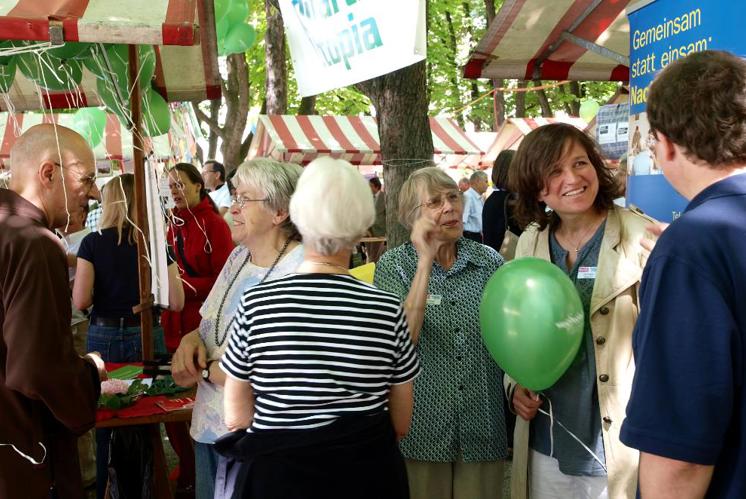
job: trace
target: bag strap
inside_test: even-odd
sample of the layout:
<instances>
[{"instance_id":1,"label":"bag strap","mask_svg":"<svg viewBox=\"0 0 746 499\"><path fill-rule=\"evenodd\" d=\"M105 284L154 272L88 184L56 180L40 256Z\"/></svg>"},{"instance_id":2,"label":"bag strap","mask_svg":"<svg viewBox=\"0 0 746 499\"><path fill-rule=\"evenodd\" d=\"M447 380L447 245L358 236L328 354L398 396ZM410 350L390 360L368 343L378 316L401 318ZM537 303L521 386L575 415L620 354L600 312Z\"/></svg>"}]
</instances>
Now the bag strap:
<instances>
[{"instance_id":1,"label":"bag strap","mask_svg":"<svg viewBox=\"0 0 746 499\"><path fill-rule=\"evenodd\" d=\"M184 249L184 243L180 231L174 231L175 238L177 250L181 259L181 263L184 269L188 276L193 277L197 277L197 274L188 263L185 256Z\"/></svg>"}]
</instances>

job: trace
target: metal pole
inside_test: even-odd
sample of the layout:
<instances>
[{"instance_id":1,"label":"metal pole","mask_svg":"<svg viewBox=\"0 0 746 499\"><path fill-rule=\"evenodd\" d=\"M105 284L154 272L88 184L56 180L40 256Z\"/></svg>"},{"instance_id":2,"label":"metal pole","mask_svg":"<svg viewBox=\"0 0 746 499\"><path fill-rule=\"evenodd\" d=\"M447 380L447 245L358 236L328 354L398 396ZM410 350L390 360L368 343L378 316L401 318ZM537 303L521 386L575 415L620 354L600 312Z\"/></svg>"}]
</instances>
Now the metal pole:
<instances>
[{"instance_id":1,"label":"metal pole","mask_svg":"<svg viewBox=\"0 0 746 499\"><path fill-rule=\"evenodd\" d=\"M138 231L137 246L139 279L140 303L137 308L140 314L142 350L143 360L153 360L152 321L151 273L149 264L146 257L149 246L149 233L148 228L143 146L142 136L140 130L141 120L141 95L137 79L138 73L138 53L137 46L130 44L129 49L129 81L132 86L130 90L130 95L132 126L134 170L135 184L136 222L142 233Z\"/></svg>"}]
</instances>

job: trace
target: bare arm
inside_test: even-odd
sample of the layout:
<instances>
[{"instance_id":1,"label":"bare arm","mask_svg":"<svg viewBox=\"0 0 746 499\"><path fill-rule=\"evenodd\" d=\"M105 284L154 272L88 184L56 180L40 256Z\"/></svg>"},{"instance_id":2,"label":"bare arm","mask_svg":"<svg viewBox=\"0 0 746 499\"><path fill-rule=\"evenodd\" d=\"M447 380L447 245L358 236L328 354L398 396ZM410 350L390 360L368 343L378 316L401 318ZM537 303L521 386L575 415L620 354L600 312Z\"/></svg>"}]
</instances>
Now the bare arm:
<instances>
[{"instance_id":1,"label":"bare arm","mask_svg":"<svg viewBox=\"0 0 746 499\"><path fill-rule=\"evenodd\" d=\"M688 499L703 498L707 492L715 466L702 465L680 461L648 453L641 452L639 470L639 485L641 497L645 499L649 498L662 499Z\"/></svg>"},{"instance_id":2,"label":"bare arm","mask_svg":"<svg viewBox=\"0 0 746 499\"><path fill-rule=\"evenodd\" d=\"M253 420L254 410L254 398L253 391L249 382L245 381L240 381L231 377L226 377L224 395L224 412L225 424L230 431L248 428Z\"/></svg>"},{"instance_id":3,"label":"bare arm","mask_svg":"<svg viewBox=\"0 0 746 499\"><path fill-rule=\"evenodd\" d=\"M73 302L76 308L82 311L88 309L92 304L95 275L94 267L92 263L82 258L77 258L77 267L73 290Z\"/></svg>"},{"instance_id":4,"label":"bare arm","mask_svg":"<svg viewBox=\"0 0 746 499\"><path fill-rule=\"evenodd\" d=\"M172 263L168 267L169 295L169 310L175 311L177 312L183 310L185 299L185 295L182 281L178 271L178 267L176 263Z\"/></svg>"},{"instance_id":5,"label":"bare arm","mask_svg":"<svg viewBox=\"0 0 746 499\"><path fill-rule=\"evenodd\" d=\"M398 439L402 439L408 433L413 412L413 380L406 383L394 385L392 385L389 397L389 410L392 423Z\"/></svg>"},{"instance_id":6,"label":"bare arm","mask_svg":"<svg viewBox=\"0 0 746 499\"><path fill-rule=\"evenodd\" d=\"M410 237L418 255L417 269L409 291L403 305L413 344L417 344L424 319L427 302L428 286L437 249L437 245L434 235L437 230L437 222L421 217L414 223Z\"/></svg>"},{"instance_id":7,"label":"bare arm","mask_svg":"<svg viewBox=\"0 0 746 499\"><path fill-rule=\"evenodd\" d=\"M416 272L408 294L403 304L408 326L411 336L412 342L416 344L423 324L427 300L428 286L433 264L431 259L429 262L419 258Z\"/></svg>"},{"instance_id":8,"label":"bare arm","mask_svg":"<svg viewBox=\"0 0 746 499\"><path fill-rule=\"evenodd\" d=\"M177 349L172 358L171 368L174 381L179 385L185 387L190 387L197 383L201 375L200 371L206 366L206 348L197 329L183 336Z\"/></svg>"}]
</instances>

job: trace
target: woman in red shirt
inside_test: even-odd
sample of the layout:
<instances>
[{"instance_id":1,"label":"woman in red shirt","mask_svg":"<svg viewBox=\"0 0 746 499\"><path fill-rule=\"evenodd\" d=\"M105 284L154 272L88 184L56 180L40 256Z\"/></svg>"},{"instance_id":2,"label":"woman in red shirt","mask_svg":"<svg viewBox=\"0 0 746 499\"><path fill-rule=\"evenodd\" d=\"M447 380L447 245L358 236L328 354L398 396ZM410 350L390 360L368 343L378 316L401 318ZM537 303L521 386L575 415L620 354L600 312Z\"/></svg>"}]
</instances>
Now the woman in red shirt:
<instances>
[{"instance_id":1,"label":"woman in red shirt","mask_svg":"<svg viewBox=\"0 0 746 499\"><path fill-rule=\"evenodd\" d=\"M167 240L174 250L184 285L185 303L182 312L168 312L163 314L162 321L168 352L174 352L178 346L182 336L198 328L201 319L199 309L209 293L234 246L228 225L220 215L205 188L203 179L195 166L187 163L178 163L169 172L169 185L175 205L168 230Z\"/></svg>"}]
</instances>

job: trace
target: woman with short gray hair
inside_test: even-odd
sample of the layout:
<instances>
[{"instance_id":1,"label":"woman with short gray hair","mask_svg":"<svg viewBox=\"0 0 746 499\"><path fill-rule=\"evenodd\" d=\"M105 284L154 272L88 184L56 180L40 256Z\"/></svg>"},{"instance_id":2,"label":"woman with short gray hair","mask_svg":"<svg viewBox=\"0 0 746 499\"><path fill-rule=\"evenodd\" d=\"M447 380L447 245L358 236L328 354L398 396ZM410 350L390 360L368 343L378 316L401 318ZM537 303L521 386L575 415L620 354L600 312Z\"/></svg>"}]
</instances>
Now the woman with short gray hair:
<instances>
[{"instance_id":1,"label":"woman with short gray hair","mask_svg":"<svg viewBox=\"0 0 746 499\"><path fill-rule=\"evenodd\" d=\"M481 339L478 308L486 282L504 261L493 249L463 237L463 197L456 183L443 171L433 166L415 171L402 186L399 202L399 221L411 229L411 242L383 253L375 272L375 285L392 292L403 300L410 332L424 369L414 386L414 412L410 433L399 443L406 462L412 499L494 499L502 497L503 463L507 451L502 389L502 372L489 355Z\"/></svg>"},{"instance_id":2,"label":"woman with short gray hair","mask_svg":"<svg viewBox=\"0 0 746 499\"><path fill-rule=\"evenodd\" d=\"M229 329L244 290L266 281L277 279L295 271L302 260L303 252L299 236L289 217L290 200L302 170L299 165L267 159L254 159L240 165L234 178L236 191L230 211L232 216L231 235L237 246L229 256L215 284L200 310L201 318L199 329L184 336L172 360L172 373L176 382L183 386L198 386L190 433L195 442L197 499L231 498L237 470L235 461L220 457L214 447L214 441L228 431L223 422L223 387L226 377L217 362L228 344Z\"/></svg>"},{"instance_id":3,"label":"woman with short gray hair","mask_svg":"<svg viewBox=\"0 0 746 499\"><path fill-rule=\"evenodd\" d=\"M347 270L352 249L374 221L373 199L366 180L347 162L324 157L307 165L290 204L290 214L304 241L304 259L296 274L251 288L244 292L220 366L227 374L225 389L225 422L234 433L220 443L222 452L247 462L234 497L323 497L327 499L401 499L408 498L406 471L396 440L407 433L412 410L412 382L419 369L399 298L353 278Z\"/></svg>"}]
</instances>

